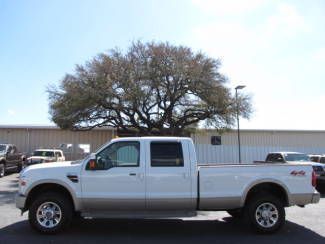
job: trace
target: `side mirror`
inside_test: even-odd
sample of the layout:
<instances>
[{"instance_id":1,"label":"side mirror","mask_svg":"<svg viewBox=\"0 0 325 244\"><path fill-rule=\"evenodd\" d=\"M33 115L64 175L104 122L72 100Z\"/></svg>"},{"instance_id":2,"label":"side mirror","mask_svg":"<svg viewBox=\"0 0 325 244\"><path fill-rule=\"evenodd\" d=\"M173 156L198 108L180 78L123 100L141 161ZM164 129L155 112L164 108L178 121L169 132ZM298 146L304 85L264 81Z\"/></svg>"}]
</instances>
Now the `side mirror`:
<instances>
[{"instance_id":1,"label":"side mirror","mask_svg":"<svg viewBox=\"0 0 325 244\"><path fill-rule=\"evenodd\" d=\"M96 170L97 168L97 164L96 159L90 159L87 164L87 165L86 169L91 170Z\"/></svg>"}]
</instances>

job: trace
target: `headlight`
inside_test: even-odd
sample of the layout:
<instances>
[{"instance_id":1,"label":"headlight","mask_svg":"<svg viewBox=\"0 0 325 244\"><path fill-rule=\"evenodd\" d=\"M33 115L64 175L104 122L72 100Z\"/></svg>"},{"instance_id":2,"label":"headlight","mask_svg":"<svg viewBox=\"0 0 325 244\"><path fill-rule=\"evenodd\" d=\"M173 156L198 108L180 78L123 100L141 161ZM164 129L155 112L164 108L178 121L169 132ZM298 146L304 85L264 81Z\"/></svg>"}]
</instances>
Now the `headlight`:
<instances>
[{"instance_id":1,"label":"headlight","mask_svg":"<svg viewBox=\"0 0 325 244\"><path fill-rule=\"evenodd\" d=\"M24 186L26 186L27 182L26 177L22 175L19 179L19 185L23 187Z\"/></svg>"}]
</instances>

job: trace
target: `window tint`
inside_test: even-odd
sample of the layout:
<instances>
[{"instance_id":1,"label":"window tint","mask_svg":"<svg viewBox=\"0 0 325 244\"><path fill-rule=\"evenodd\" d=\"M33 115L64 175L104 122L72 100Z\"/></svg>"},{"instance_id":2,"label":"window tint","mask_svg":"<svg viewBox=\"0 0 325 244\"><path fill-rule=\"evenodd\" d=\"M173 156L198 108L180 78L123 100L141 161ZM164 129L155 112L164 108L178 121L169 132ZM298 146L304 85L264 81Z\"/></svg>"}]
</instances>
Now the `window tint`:
<instances>
[{"instance_id":1,"label":"window tint","mask_svg":"<svg viewBox=\"0 0 325 244\"><path fill-rule=\"evenodd\" d=\"M268 154L268 157L267 155L266 161L268 161L272 162L273 160L273 154Z\"/></svg>"},{"instance_id":2,"label":"window tint","mask_svg":"<svg viewBox=\"0 0 325 244\"><path fill-rule=\"evenodd\" d=\"M319 156L310 156L310 161L315 162L319 162L320 158Z\"/></svg>"},{"instance_id":3,"label":"window tint","mask_svg":"<svg viewBox=\"0 0 325 244\"><path fill-rule=\"evenodd\" d=\"M33 156L49 157L54 157L54 152L52 151L48 151L36 150L35 152L34 150Z\"/></svg>"},{"instance_id":4,"label":"window tint","mask_svg":"<svg viewBox=\"0 0 325 244\"><path fill-rule=\"evenodd\" d=\"M325 157L321 157L320 159L320 163L324 163L325 165Z\"/></svg>"},{"instance_id":5,"label":"window tint","mask_svg":"<svg viewBox=\"0 0 325 244\"><path fill-rule=\"evenodd\" d=\"M114 167L135 167L139 166L140 154L140 143L135 141L131 141L129 142L120 142L114 143L110 145L99 153L97 155L97 162L100 166L100 168L104 169L108 169Z\"/></svg>"},{"instance_id":6,"label":"window tint","mask_svg":"<svg viewBox=\"0 0 325 244\"><path fill-rule=\"evenodd\" d=\"M177 142L152 142L151 145L151 166L154 167L180 167L184 166L182 147L181 143Z\"/></svg>"},{"instance_id":7,"label":"window tint","mask_svg":"<svg viewBox=\"0 0 325 244\"><path fill-rule=\"evenodd\" d=\"M62 157L61 152L57 151L56 153L55 151L55 155L58 157Z\"/></svg>"},{"instance_id":8,"label":"window tint","mask_svg":"<svg viewBox=\"0 0 325 244\"><path fill-rule=\"evenodd\" d=\"M311 160L309 158L308 155L301 153L288 153L290 154L285 154L284 156L286 161L298 161L307 162Z\"/></svg>"},{"instance_id":9,"label":"window tint","mask_svg":"<svg viewBox=\"0 0 325 244\"><path fill-rule=\"evenodd\" d=\"M271 162L283 162L283 158L281 154L269 154L267 157L266 161Z\"/></svg>"},{"instance_id":10,"label":"window tint","mask_svg":"<svg viewBox=\"0 0 325 244\"><path fill-rule=\"evenodd\" d=\"M6 145L0 145L0 152L7 150L6 149Z\"/></svg>"}]
</instances>

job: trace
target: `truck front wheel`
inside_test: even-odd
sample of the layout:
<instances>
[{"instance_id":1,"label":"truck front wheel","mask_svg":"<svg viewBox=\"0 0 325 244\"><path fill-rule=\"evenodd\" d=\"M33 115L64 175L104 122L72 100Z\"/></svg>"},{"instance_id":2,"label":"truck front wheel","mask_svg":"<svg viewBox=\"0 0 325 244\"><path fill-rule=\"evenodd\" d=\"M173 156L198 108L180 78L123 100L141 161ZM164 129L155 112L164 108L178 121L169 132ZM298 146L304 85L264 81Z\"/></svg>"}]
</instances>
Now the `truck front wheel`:
<instances>
[{"instance_id":1,"label":"truck front wheel","mask_svg":"<svg viewBox=\"0 0 325 244\"><path fill-rule=\"evenodd\" d=\"M31 226L36 230L42 233L47 234L54 234L61 231L69 225L71 221L73 214L73 210L71 202L63 195L58 193L52 192L54 193L45 193L35 198L31 205L29 209L29 221Z\"/></svg>"},{"instance_id":2,"label":"truck front wheel","mask_svg":"<svg viewBox=\"0 0 325 244\"><path fill-rule=\"evenodd\" d=\"M273 233L280 229L285 223L285 210L282 202L276 197L272 195L257 195L251 199L248 203L246 207L246 217L250 224L252 228L256 231L260 233L268 234L269 233Z\"/></svg>"},{"instance_id":3,"label":"truck front wheel","mask_svg":"<svg viewBox=\"0 0 325 244\"><path fill-rule=\"evenodd\" d=\"M0 178L5 176L5 164L4 163L0 163Z\"/></svg>"}]
</instances>

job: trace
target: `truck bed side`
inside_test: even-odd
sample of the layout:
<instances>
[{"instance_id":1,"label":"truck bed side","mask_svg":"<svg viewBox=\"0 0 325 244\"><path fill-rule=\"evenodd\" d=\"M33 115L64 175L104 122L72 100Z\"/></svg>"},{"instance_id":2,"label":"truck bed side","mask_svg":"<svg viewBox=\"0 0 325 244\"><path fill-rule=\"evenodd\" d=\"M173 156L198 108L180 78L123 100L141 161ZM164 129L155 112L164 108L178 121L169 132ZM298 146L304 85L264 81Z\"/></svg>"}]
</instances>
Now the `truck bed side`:
<instances>
[{"instance_id":1,"label":"truck bed side","mask_svg":"<svg viewBox=\"0 0 325 244\"><path fill-rule=\"evenodd\" d=\"M277 191L283 191L287 198L287 205L304 205L312 202L313 194L315 190L311 183L312 173L312 167L308 165L259 164L261 165L220 165L204 166L200 165L198 168L199 172L199 209L204 210L233 209L240 208L244 206L246 198L250 190L262 184L270 184L274 186Z\"/></svg>"}]
</instances>

